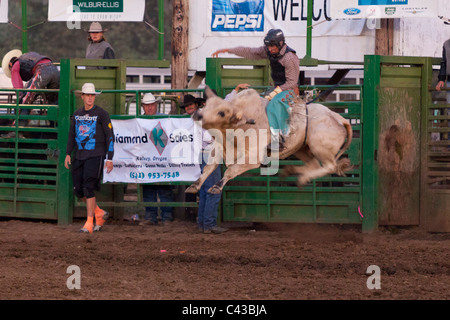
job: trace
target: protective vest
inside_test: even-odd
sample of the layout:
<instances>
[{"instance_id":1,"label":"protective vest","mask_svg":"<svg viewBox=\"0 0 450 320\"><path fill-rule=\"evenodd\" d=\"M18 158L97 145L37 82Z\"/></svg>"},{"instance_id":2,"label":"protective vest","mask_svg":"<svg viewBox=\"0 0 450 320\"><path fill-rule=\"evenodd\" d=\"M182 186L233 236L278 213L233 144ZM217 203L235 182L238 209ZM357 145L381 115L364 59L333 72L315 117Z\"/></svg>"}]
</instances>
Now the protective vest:
<instances>
[{"instance_id":1,"label":"protective vest","mask_svg":"<svg viewBox=\"0 0 450 320\"><path fill-rule=\"evenodd\" d=\"M450 76L450 40L447 40L444 44L444 46L446 54L446 75L449 76Z\"/></svg>"},{"instance_id":2,"label":"protective vest","mask_svg":"<svg viewBox=\"0 0 450 320\"><path fill-rule=\"evenodd\" d=\"M41 55L35 52L28 52L19 57L18 62L19 60L20 66L20 75L23 81L27 81L31 79L33 76L33 69L38 62L44 59L49 59L48 57L44 56Z\"/></svg>"},{"instance_id":3,"label":"protective vest","mask_svg":"<svg viewBox=\"0 0 450 320\"><path fill-rule=\"evenodd\" d=\"M284 54L275 56L271 55L269 51L266 48L267 55L270 62L271 70L271 76L274 82L275 86L279 86L285 83L286 81L285 67L279 62L280 59L284 57L284 55L288 53L289 52L295 53L297 52L288 46L286 46L286 49Z\"/></svg>"},{"instance_id":4,"label":"protective vest","mask_svg":"<svg viewBox=\"0 0 450 320\"><path fill-rule=\"evenodd\" d=\"M89 59L103 59L105 51L108 47L112 49L111 45L107 42L106 41L102 41L97 43L93 43L93 42L89 44L86 50L86 58Z\"/></svg>"}]
</instances>

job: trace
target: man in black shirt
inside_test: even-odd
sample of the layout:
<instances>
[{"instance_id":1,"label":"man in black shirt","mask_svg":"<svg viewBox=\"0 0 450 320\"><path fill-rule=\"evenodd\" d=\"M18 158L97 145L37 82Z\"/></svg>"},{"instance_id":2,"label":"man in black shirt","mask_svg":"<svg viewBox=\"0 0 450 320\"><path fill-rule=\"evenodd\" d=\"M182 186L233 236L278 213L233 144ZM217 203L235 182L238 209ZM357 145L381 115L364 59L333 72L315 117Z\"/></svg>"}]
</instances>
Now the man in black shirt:
<instances>
[{"instance_id":1,"label":"man in black shirt","mask_svg":"<svg viewBox=\"0 0 450 320\"><path fill-rule=\"evenodd\" d=\"M81 98L84 103L84 107L75 111L71 121L65 161L65 166L68 170L72 164L72 173L74 188L74 192L77 197L86 202L87 216L87 221L80 231L92 233L94 231L100 231L109 214L97 206L94 191L98 191L100 187L100 179L104 164L105 156L107 160L105 165L108 173L112 171L113 167L114 145L113 139L114 135L110 118L108 112L94 104L96 96L101 93L95 91L95 86L91 83L85 83L82 88L81 92ZM71 153L76 149L73 164L71 158Z\"/></svg>"}]
</instances>

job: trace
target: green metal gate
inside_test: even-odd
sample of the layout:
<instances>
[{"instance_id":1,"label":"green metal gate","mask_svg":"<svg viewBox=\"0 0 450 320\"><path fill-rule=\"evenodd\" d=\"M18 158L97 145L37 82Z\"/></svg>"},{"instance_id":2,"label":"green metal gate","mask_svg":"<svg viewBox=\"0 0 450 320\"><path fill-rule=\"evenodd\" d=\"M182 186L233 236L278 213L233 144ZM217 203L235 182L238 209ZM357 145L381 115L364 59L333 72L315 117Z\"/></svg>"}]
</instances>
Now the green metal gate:
<instances>
[{"instance_id":1,"label":"green metal gate","mask_svg":"<svg viewBox=\"0 0 450 320\"><path fill-rule=\"evenodd\" d=\"M364 139L364 150L367 159L374 158L373 166L364 164L363 176L368 176L374 189L362 192L377 194L376 200L369 205L379 211L379 225L419 225L430 231L450 231L450 144L448 140L450 114L444 91L440 95L435 89L440 59L416 57L366 56L365 65L364 125L372 121L375 130L373 138Z\"/></svg>"},{"instance_id":2,"label":"green metal gate","mask_svg":"<svg viewBox=\"0 0 450 320\"><path fill-rule=\"evenodd\" d=\"M341 103L322 103L351 121L354 132L353 142L347 153L354 168L344 178L329 176L316 180L299 190L295 185L295 178L281 179L277 176L261 176L256 169L236 178L227 185L223 194L223 216L225 220L239 221L290 222L361 224L364 232L374 230L380 225L420 225L431 231L450 231L450 145L448 141L450 109L444 98L435 92L436 72L440 59L413 57L366 56L364 63L364 85L356 87L340 86L335 90L350 89L361 90L361 101L348 101ZM207 73L207 84L225 95L224 87L230 89L240 82L248 82L259 74L259 85L268 86L266 66L263 61L249 70L241 70L243 65L251 66L254 62L242 59L210 59L207 64L214 72ZM283 165L302 163L292 158L280 162L281 171Z\"/></svg>"},{"instance_id":3,"label":"green metal gate","mask_svg":"<svg viewBox=\"0 0 450 320\"><path fill-rule=\"evenodd\" d=\"M52 90L9 90L1 89L3 96L8 98L7 103L0 106L0 118L3 124L0 128L0 179L0 200L1 216L10 217L56 219L60 217L57 213L66 211L69 204L65 201L66 197L59 195L62 190L60 182L62 176L60 158L61 143L60 138L62 134L57 125L61 115L59 106L43 104L43 99L39 97L37 104L29 105L19 105L17 98L21 92L32 91L40 94ZM20 114L19 109L31 109L29 116Z\"/></svg>"},{"instance_id":4,"label":"green metal gate","mask_svg":"<svg viewBox=\"0 0 450 320\"><path fill-rule=\"evenodd\" d=\"M328 176L316 180L301 189L297 188L294 177L282 179L277 175L261 175L259 170L250 171L229 182L223 193L223 219L229 221L293 222L361 224L364 231L374 230L380 225L420 225L431 231L450 231L450 180L449 105L445 98L445 92L439 93L434 89L440 59L415 57L398 57L366 56L364 63L364 85L339 86L336 90L353 90L360 93L361 100L325 104L351 121L354 132L352 144L346 154L350 159L353 167L346 177ZM113 115L122 115L127 107L125 83L127 65L148 66L153 62L110 60L112 61L62 60L61 65L61 83L58 106L42 104L18 105L15 98L21 90L0 90L0 94L9 94L8 102L0 106L0 120L15 120L14 125L0 124L0 134L15 132L14 136L0 139L0 216L57 220L62 224L71 223L76 204L71 191L70 172L64 166L64 156L68 134L70 117L77 106L73 92L85 82L94 82L98 88L110 93L101 96L99 103ZM250 82L253 86L264 88L269 85L269 67L266 61L249 61L242 59L207 59L207 84L222 96L239 82ZM99 202L114 208L149 205L139 201L131 203L124 203L123 184L108 184L103 186ZM286 159L280 163L280 170L287 164L301 164L297 159ZM79 66L104 65L106 69L92 71ZM17 111L24 108L35 110L31 115L22 115ZM162 67L168 67L168 62L156 61ZM25 126L21 125L19 120L30 122ZM317 87L324 90L327 86Z\"/></svg>"},{"instance_id":5,"label":"green metal gate","mask_svg":"<svg viewBox=\"0 0 450 320\"><path fill-rule=\"evenodd\" d=\"M329 102L324 104L351 121L354 134L351 146L344 156L349 157L353 166L346 177L328 176L316 180L300 189L296 185L296 177L281 178L279 174L275 175L261 175L259 169L249 171L229 182L224 189L222 197L223 207L223 219L229 221L288 222L329 223L340 223L363 224L364 229L374 229L374 216L372 212L365 210L362 197L362 129L362 104L360 100L342 102ZM244 82L250 83L255 88L269 86L269 67L266 61L254 61L242 59L208 59L206 83L218 92L224 94L239 83ZM352 90L362 96L362 85L341 85L335 90ZM280 172L287 165L302 165L301 161L295 158L280 160ZM303 86L300 90L326 90L332 86Z\"/></svg>"}]
</instances>

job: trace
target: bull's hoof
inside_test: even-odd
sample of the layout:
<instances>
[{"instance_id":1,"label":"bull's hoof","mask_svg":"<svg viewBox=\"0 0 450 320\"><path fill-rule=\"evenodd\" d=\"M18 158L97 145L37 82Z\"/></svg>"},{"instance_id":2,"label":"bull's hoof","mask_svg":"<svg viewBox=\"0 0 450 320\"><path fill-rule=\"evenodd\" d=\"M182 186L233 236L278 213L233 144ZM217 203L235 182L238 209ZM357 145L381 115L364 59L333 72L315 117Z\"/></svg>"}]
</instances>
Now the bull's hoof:
<instances>
[{"instance_id":1,"label":"bull's hoof","mask_svg":"<svg viewBox=\"0 0 450 320\"><path fill-rule=\"evenodd\" d=\"M297 181L297 186L300 188L305 185L309 183L310 181L310 179L304 176L300 176L298 180Z\"/></svg>"},{"instance_id":2,"label":"bull's hoof","mask_svg":"<svg viewBox=\"0 0 450 320\"><path fill-rule=\"evenodd\" d=\"M196 185L192 185L188 187L185 191L185 193L191 193L193 194L198 193L198 189Z\"/></svg>"},{"instance_id":3,"label":"bull's hoof","mask_svg":"<svg viewBox=\"0 0 450 320\"><path fill-rule=\"evenodd\" d=\"M215 194L220 194L222 191L219 187L215 185L216 186L211 187L208 191L208 193Z\"/></svg>"}]
</instances>

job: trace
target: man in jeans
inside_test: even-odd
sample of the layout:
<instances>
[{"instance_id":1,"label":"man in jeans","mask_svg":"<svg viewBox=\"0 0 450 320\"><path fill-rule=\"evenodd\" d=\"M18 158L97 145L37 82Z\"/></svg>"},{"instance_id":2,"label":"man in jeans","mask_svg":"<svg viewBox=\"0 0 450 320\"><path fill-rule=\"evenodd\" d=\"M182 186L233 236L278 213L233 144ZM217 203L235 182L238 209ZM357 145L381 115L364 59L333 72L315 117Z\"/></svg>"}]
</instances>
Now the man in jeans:
<instances>
[{"instance_id":1,"label":"man in jeans","mask_svg":"<svg viewBox=\"0 0 450 320\"><path fill-rule=\"evenodd\" d=\"M221 180L222 176L220 164L208 177L202 185L199 191L199 201L197 225L200 232L207 233L212 233L219 234L228 231L228 229L217 226L218 208L222 194L216 194L208 193L209 189ZM213 139L207 130L203 130L202 149L201 170L202 172L208 161L209 149L207 148L212 147ZM226 96L224 100L228 101L232 99L241 89L245 89L249 87L249 84L244 83L242 84L238 84L234 90Z\"/></svg>"},{"instance_id":2,"label":"man in jeans","mask_svg":"<svg viewBox=\"0 0 450 320\"><path fill-rule=\"evenodd\" d=\"M148 184L150 185L143 185L143 202L157 202L159 197L160 202L173 202L173 196L172 187L168 185ZM146 93L141 100L141 105L144 111L144 115L164 115L162 113L157 112L159 100L155 98L152 93ZM158 207L147 207L146 206L143 225L158 225ZM161 207L161 224L164 225L168 222L173 221L173 207Z\"/></svg>"}]
</instances>

